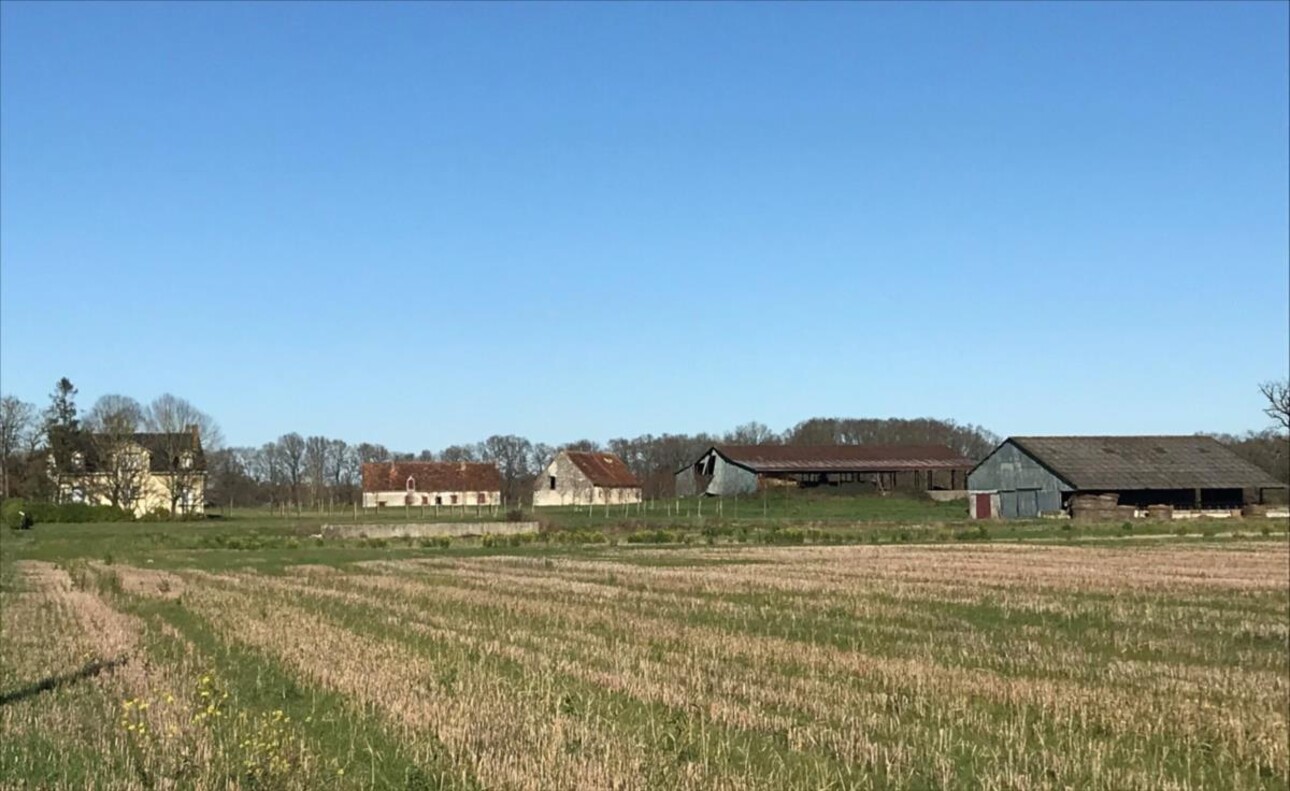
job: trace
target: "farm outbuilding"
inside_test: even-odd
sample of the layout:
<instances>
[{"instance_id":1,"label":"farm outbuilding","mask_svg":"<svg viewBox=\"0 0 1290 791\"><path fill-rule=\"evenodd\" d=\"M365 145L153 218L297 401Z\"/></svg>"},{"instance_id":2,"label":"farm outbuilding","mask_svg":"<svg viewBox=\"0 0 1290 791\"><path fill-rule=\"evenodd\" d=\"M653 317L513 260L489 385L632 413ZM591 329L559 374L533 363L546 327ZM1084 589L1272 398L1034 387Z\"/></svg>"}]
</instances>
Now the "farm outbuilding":
<instances>
[{"instance_id":1,"label":"farm outbuilding","mask_svg":"<svg viewBox=\"0 0 1290 791\"><path fill-rule=\"evenodd\" d=\"M1238 509L1246 505L1262 503L1270 490L1284 490L1287 483L1274 481L1271 476L1213 438L1201 436L1034 436L1008 438L968 474L970 514L975 518L1030 518L1069 511L1074 503L1101 498L1102 503L1135 510L1156 506L1197 511Z\"/></svg>"},{"instance_id":2,"label":"farm outbuilding","mask_svg":"<svg viewBox=\"0 0 1290 791\"><path fill-rule=\"evenodd\" d=\"M694 462L676 472L676 495L681 496L700 494L719 496L753 493L765 488L784 487L853 486L880 491L899 489L954 491L966 488L966 475L973 462L945 446L829 445L825 446L754 445L714 445Z\"/></svg>"},{"instance_id":3,"label":"farm outbuilding","mask_svg":"<svg viewBox=\"0 0 1290 791\"><path fill-rule=\"evenodd\" d=\"M533 505L537 507L569 505L618 504L640 503L642 496L641 485L628 466L614 453L561 451L536 478L534 485Z\"/></svg>"},{"instance_id":4,"label":"farm outbuilding","mask_svg":"<svg viewBox=\"0 0 1290 791\"><path fill-rule=\"evenodd\" d=\"M490 506L501 504L501 478L496 466L490 463L444 462L378 462L364 464L362 468L363 508L394 506Z\"/></svg>"}]
</instances>

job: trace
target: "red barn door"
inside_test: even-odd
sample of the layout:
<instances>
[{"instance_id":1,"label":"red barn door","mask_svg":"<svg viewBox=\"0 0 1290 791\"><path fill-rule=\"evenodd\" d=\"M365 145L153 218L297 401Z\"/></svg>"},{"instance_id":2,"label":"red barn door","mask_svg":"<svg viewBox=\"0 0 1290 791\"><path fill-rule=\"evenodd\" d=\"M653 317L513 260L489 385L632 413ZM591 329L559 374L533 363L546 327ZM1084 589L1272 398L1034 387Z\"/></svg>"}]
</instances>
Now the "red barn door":
<instances>
[{"instance_id":1,"label":"red barn door","mask_svg":"<svg viewBox=\"0 0 1290 791\"><path fill-rule=\"evenodd\" d=\"M979 493L975 495L976 499L976 518L981 519L986 519L991 518L991 495L987 493Z\"/></svg>"}]
</instances>

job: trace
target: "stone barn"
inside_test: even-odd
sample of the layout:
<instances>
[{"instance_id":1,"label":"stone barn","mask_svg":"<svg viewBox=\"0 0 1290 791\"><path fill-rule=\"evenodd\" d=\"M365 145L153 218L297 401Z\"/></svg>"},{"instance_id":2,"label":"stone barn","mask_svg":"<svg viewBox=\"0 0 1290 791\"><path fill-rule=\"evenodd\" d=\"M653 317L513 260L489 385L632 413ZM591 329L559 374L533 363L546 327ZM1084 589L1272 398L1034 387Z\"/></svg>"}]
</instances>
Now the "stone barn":
<instances>
[{"instance_id":1,"label":"stone barn","mask_svg":"<svg viewBox=\"0 0 1290 791\"><path fill-rule=\"evenodd\" d=\"M611 453L591 452L561 451L537 477L534 484L533 505L537 507L570 505L619 504L640 503L642 498L641 486L637 478L619 457Z\"/></svg>"},{"instance_id":2,"label":"stone barn","mask_svg":"<svg viewBox=\"0 0 1290 791\"><path fill-rule=\"evenodd\" d=\"M1031 518L1070 511L1079 499L1109 503L1109 507L1129 509L1120 513L1130 516L1151 506L1192 511L1238 509L1247 505L1262 503L1269 490L1284 490L1287 483L1274 481L1271 476L1213 438L1202 436L1034 436L1008 438L968 474L970 514L975 518Z\"/></svg>"},{"instance_id":3,"label":"stone barn","mask_svg":"<svg viewBox=\"0 0 1290 791\"><path fill-rule=\"evenodd\" d=\"M489 506L501 504L501 478L496 466L490 463L446 462L408 462L365 463L362 468L363 508L377 508L391 506Z\"/></svg>"},{"instance_id":4,"label":"stone barn","mask_svg":"<svg viewBox=\"0 0 1290 791\"><path fill-rule=\"evenodd\" d=\"M845 486L880 492L899 489L962 493L972 461L944 446L831 445L827 446L755 445L718 445L711 447L698 460L676 472L676 495L681 496L700 494L720 496L752 493L769 487L794 487Z\"/></svg>"}]
</instances>

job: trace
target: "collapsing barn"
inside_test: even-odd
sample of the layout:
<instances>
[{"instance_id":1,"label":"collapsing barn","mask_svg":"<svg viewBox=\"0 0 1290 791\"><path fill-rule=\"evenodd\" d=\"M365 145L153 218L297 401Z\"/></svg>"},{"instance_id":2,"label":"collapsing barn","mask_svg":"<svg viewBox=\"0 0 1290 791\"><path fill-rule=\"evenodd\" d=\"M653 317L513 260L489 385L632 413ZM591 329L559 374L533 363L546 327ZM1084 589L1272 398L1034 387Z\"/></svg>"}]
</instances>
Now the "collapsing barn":
<instances>
[{"instance_id":1,"label":"collapsing barn","mask_svg":"<svg viewBox=\"0 0 1290 791\"><path fill-rule=\"evenodd\" d=\"M783 487L853 486L857 488L884 491L896 489L929 490L962 490L973 462L945 446L833 445L829 446L719 445L711 447L698 460L676 472L676 495L681 496L700 494L719 496L752 493L764 488Z\"/></svg>"},{"instance_id":2,"label":"collapsing barn","mask_svg":"<svg viewBox=\"0 0 1290 791\"><path fill-rule=\"evenodd\" d=\"M1083 507L1107 512L1115 507L1135 511L1152 506L1194 510L1239 508L1247 504L1261 503L1271 490L1286 490L1286 486L1212 438L1201 436L1124 436L1064 437L1009 437L968 474L970 514L975 518L1031 518Z\"/></svg>"}]
</instances>

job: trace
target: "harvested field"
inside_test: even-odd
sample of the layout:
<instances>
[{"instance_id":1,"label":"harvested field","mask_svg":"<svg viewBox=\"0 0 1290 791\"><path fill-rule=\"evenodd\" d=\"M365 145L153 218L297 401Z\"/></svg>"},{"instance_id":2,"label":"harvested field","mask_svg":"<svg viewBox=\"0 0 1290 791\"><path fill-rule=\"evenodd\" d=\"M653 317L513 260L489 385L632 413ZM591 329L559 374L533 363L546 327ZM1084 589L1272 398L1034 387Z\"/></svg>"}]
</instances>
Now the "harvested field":
<instances>
[{"instance_id":1,"label":"harvested field","mask_svg":"<svg viewBox=\"0 0 1290 791\"><path fill-rule=\"evenodd\" d=\"M748 547L463 555L428 553L336 565L300 564L267 570L23 562L3 592L3 695L95 659L126 658L124 665L0 705L0 786L7 788L672 788L1285 788L1290 775L1286 708L1290 707L1290 550L1280 541L1141 541L1114 547L1017 545Z\"/></svg>"}]
</instances>

